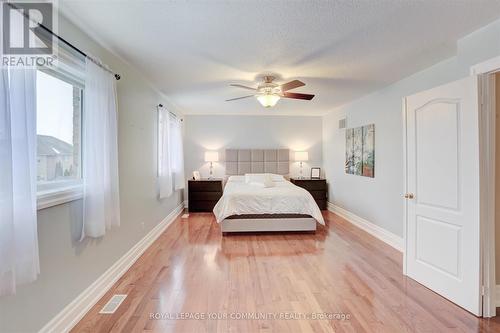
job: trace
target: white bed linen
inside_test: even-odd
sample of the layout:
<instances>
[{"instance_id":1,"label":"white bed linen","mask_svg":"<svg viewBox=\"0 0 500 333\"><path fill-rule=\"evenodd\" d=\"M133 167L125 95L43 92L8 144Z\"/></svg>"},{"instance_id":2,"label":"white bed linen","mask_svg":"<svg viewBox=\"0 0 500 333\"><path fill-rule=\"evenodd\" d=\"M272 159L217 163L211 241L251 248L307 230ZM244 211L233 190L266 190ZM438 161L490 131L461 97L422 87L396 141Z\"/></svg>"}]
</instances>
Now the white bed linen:
<instances>
[{"instance_id":1,"label":"white bed linen","mask_svg":"<svg viewBox=\"0 0 500 333\"><path fill-rule=\"evenodd\" d=\"M231 215L254 214L302 214L311 216L322 225L325 225L321 212L313 198L309 192L287 181L278 181L274 182L275 186L267 188L246 183L244 176L233 176L228 179L222 198L217 203L213 211L216 217L217 222L219 223Z\"/></svg>"}]
</instances>

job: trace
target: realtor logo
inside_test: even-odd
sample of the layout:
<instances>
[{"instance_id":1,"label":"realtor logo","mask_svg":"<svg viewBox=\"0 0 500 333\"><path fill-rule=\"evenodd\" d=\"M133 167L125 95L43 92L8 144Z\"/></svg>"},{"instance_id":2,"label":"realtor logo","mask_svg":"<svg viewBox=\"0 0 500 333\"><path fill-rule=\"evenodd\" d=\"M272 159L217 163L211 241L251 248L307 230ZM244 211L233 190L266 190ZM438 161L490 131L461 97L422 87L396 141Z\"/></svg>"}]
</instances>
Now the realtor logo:
<instances>
[{"instance_id":1,"label":"realtor logo","mask_svg":"<svg viewBox=\"0 0 500 333\"><path fill-rule=\"evenodd\" d=\"M2 21L0 25L1 33L0 43L1 57L1 63L0 67L27 67L31 68L50 67L56 65L57 59L58 43L53 33L57 33L57 15L54 14L54 8L58 8L54 4L55 0L50 1L42 0L32 0L12 1L8 2L0 0L2 4L0 8L1 10L0 17Z\"/></svg>"},{"instance_id":2,"label":"realtor logo","mask_svg":"<svg viewBox=\"0 0 500 333\"><path fill-rule=\"evenodd\" d=\"M3 21L2 25L3 31L3 55L48 55L53 53L53 36L44 32L43 28L39 28L39 23L51 30L53 29L53 4L46 2L4 2L2 10L3 14Z\"/></svg>"}]
</instances>

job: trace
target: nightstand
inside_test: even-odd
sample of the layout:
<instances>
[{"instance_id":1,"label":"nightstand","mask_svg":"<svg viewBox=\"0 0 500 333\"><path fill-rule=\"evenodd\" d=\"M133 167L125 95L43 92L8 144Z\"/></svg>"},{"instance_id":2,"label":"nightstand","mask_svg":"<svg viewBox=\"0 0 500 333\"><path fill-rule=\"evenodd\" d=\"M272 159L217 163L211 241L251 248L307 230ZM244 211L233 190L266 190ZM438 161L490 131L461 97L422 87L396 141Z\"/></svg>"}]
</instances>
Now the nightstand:
<instances>
[{"instance_id":1,"label":"nightstand","mask_svg":"<svg viewBox=\"0 0 500 333\"><path fill-rule=\"evenodd\" d=\"M223 190L223 184L222 179L203 179L199 180L188 180L188 210L191 212L211 212L218 201L221 198Z\"/></svg>"},{"instance_id":2,"label":"nightstand","mask_svg":"<svg viewBox=\"0 0 500 333\"><path fill-rule=\"evenodd\" d=\"M301 187L305 189L310 192L316 202L318 206L321 210L327 210L327 184L325 179L307 179L291 178L290 181L297 186Z\"/></svg>"}]
</instances>

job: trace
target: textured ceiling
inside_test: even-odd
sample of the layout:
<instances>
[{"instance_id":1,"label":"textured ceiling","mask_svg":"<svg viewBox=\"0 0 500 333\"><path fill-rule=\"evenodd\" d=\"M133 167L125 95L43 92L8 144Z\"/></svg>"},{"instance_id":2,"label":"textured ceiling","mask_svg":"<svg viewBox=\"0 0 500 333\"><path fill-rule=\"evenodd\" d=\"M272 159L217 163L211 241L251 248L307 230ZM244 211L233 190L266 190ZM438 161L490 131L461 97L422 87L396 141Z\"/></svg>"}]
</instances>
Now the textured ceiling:
<instances>
[{"instance_id":1,"label":"textured ceiling","mask_svg":"<svg viewBox=\"0 0 500 333\"><path fill-rule=\"evenodd\" d=\"M338 106L387 85L454 54L456 41L461 37L492 21L500 16L500 0L391 0L285 1L281 0L257 1L205 1L59 0L62 13L90 35L139 69L184 113L209 114L281 114L312 115L323 114ZM272 109L263 109L254 98L230 102L223 100L249 94L246 90L229 87L229 83L238 83L255 86L257 77L266 73L276 73L282 82L298 78L307 84L293 91L317 94L312 101L282 100Z\"/></svg>"}]
</instances>

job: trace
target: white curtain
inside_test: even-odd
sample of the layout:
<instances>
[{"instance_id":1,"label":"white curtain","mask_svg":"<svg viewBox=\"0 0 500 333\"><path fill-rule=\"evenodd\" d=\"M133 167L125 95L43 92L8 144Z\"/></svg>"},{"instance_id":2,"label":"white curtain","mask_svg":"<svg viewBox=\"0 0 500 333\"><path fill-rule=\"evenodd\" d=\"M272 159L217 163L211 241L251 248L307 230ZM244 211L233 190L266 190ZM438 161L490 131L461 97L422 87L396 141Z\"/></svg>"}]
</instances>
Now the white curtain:
<instances>
[{"instance_id":1,"label":"white curtain","mask_svg":"<svg viewBox=\"0 0 500 333\"><path fill-rule=\"evenodd\" d=\"M184 170L183 141L182 143L182 122L178 119L171 119L171 148L170 150L174 187L175 190L183 189L185 185Z\"/></svg>"},{"instance_id":2,"label":"white curtain","mask_svg":"<svg viewBox=\"0 0 500 333\"><path fill-rule=\"evenodd\" d=\"M97 65L98 61L87 58L86 63L83 119L82 142L82 170L84 187L82 240L85 236L94 237L100 237L104 235L107 229L120 224L119 188L118 173L117 115L116 84L114 76L111 72Z\"/></svg>"},{"instance_id":3,"label":"white curtain","mask_svg":"<svg viewBox=\"0 0 500 333\"><path fill-rule=\"evenodd\" d=\"M172 169L170 149L171 143L171 134L172 130L171 128L169 111L162 107L158 108L158 170L159 192L159 198L162 199L171 196L173 192L173 184Z\"/></svg>"},{"instance_id":4,"label":"white curtain","mask_svg":"<svg viewBox=\"0 0 500 333\"><path fill-rule=\"evenodd\" d=\"M183 153L182 130L182 122L177 118L172 116L168 110L163 107L159 107L158 112L158 169L159 191L159 198L165 198L171 196L174 190L183 189L185 184L184 173L184 160Z\"/></svg>"},{"instance_id":5,"label":"white curtain","mask_svg":"<svg viewBox=\"0 0 500 333\"><path fill-rule=\"evenodd\" d=\"M0 295L14 294L18 285L33 282L37 277L40 271L39 262L37 232L36 181L36 70L27 68L20 68L12 69L0 68L0 75Z\"/></svg>"}]
</instances>

